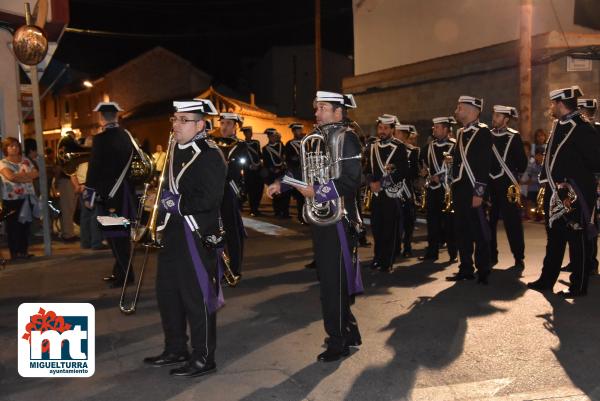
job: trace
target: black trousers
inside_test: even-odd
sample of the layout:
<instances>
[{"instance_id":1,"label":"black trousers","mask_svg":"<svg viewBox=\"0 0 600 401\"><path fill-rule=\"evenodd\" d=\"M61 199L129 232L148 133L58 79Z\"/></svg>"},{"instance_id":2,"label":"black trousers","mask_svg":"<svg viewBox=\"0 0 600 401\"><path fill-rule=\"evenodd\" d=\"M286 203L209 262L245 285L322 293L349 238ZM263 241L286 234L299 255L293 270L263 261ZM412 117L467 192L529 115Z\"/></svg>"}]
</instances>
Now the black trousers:
<instances>
[{"instance_id":1,"label":"black trousers","mask_svg":"<svg viewBox=\"0 0 600 401\"><path fill-rule=\"evenodd\" d=\"M588 239L585 230L574 230L568 226L565 218L561 218L554 221L552 227L549 226L548 196L546 196L544 205L547 237L546 254L544 258L541 275L539 279L544 286L551 287L555 284L558 278L567 242L569 244L570 252L570 263L572 271L570 278L570 290L577 291L587 291L590 272L593 266L593 239ZM579 210L575 209L568 217L574 221L580 221Z\"/></svg>"},{"instance_id":2,"label":"black trousers","mask_svg":"<svg viewBox=\"0 0 600 401\"><path fill-rule=\"evenodd\" d=\"M492 205L489 216L490 227L491 231L490 249L491 253L491 260L497 261L498 257L497 236L497 226L498 220L502 217L510 249L514 257L515 261L524 260L525 252L524 234L520 208L515 204L509 202L506 196L510 183L504 181L504 177L501 177L497 180L492 180L489 185L489 192Z\"/></svg>"},{"instance_id":3,"label":"black trousers","mask_svg":"<svg viewBox=\"0 0 600 401\"><path fill-rule=\"evenodd\" d=\"M263 191L264 185L263 180L258 170L257 171L249 170L245 170L244 175L245 182L248 199L250 210L253 214L259 211L260 202L262 198Z\"/></svg>"},{"instance_id":4,"label":"black trousers","mask_svg":"<svg viewBox=\"0 0 600 401\"><path fill-rule=\"evenodd\" d=\"M30 224L31 226L31 222L21 223L18 220L20 212L26 199L19 199L15 200L3 200L3 207L8 211L15 211L6 218L6 224L7 242L11 257L12 258L18 255L27 255L28 251Z\"/></svg>"},{"instance_id":5,"label":"black trousers","mask_svg":"<svg viewBox=\"0 0 600 401\"><path fill-rule=\"evenodd\" d=\"M401 220L399 223L400 231L399 239L401 239L398 244L398 252L400 252L400 248L403 247L405 251L412 252L412 239L413 237L416 219L416 208L412 198L401 203L401 211L400 209L402 215Z\"/></svg>"},{"instance_id":6,"label":"black trousers","mask_svg":"<svg viewBox=\"0 0 600 401\"><path fill-rule=\"evenodd\" d=\"M398 199L389 197L382 191L377 195L373 194L371 205L371 225L374 242L374 262L385 268L392 266L397 252L398 237L400 233L399 227L402 227L402 216L400 208L400 203Z\"/></svg>"},{"instance_id":7,"label":"black trousers","mask_svg":"<svg viewBox=\"0 0 600 401\"><path fill-rule=\"evenodd\" d=\"M302 221L303 217L302 211L305 201L304 197L297 189L292 189L281 194L282 200L282 204L281 205L284 215L289 215L289 207L290 201L292 197L296 200L296 206L298 219Z\"/></svg>"},{"instance_id":8,"label":"black trousers","mask_svg":"<svg viewBox=\"0 0 600 401\"><path fill-rule=\"evenodd\" d=\"M348 342L360 339L360 334L356 320L351 311L350 306L354 300L348 293L347 286L347 279L341 247L336 224L322 227L311 225L315 257L315 261L320 283L320 297L325 330L329 337L328 347L339 352ZM349 235L347 241L353 241ZM351 248L354 243L350 243Z\"/></svg>"},{"instance_id":9,"label":"black trousers","mask_svg":"<svg viewBox=\"0 0 600 401\"><path fill-rule=\"evenodd\" d=\"M470 183L459 182L452 185L453 198L453 202L455 213L455 232L460 258L459 273L470 274L474 273L473 258L473 252L475 252L475 266L480 273L487 273L490 269L490 232L489 225L482 206L476 208L472 208L473 189Z\"/></svg>"},{"instance_id":10,"label":"black trousers","mask_svg":"<svg viewBox=\"0 0 600 401\"><path fill-rule=\"evenodd\" d=\"M179 354L187 352L187 343L188 339L186 328L189 324L193 359L205 362L213 362L215 358L216 340L216 313L208 313L187 244L183 219L178 216L172 216L164 232L165 246L159 251L156 284L157 298L165 340L165 351ZM195 240L198 251L201 259L210 279L216 280L217 262L216 251L202 246L199 241Z\"/></svg>"},{"instance_id":11,"label":"black trousers","mask_svg":"<svg viewBox=\"0 0 600 401\"><path fill-rule=\"evenodd\" d=\"M131 247L131 242L129 236L119 237L111 237L107 236L106 238L109 245L112 253L115 260L113 267L112 273L116 278L116 280L124 280L127 267L130 255ZM129 280L133 279L133 276L130 272L130 276Z\"/></svg>"},{"instance_id":12,"label":"black trousers","mask_svg":"<svg viewBox=\"0 0 600 401\"><path fill-rule=\"evenodd\" d=\"M244 238L243 227L240 215L239 206L239 201L236 195L227 183L225 189L221 209L221 215L226 237L226 248L230 261L230 267L233 273L238 275L242 272L242 268L244 245Z\"/></svg>"},{"instance_id":13,"label":"black trousers","mask_svg":"<svg viewBox=\"0 0 600 401\"><path fill-rule=\"evenodd\" d=\"M445 206L444 199L445 192L443 187L435 189L427 189L426 196L427 238L428 241L427 256L432 256L437 258L439 254L439 249L442 243L446 242L449 256L453 258L457 256L457 248L455 239L453 222L454 218L454 213L447 213L443 211Z\"/></svg>"}]
</instances>

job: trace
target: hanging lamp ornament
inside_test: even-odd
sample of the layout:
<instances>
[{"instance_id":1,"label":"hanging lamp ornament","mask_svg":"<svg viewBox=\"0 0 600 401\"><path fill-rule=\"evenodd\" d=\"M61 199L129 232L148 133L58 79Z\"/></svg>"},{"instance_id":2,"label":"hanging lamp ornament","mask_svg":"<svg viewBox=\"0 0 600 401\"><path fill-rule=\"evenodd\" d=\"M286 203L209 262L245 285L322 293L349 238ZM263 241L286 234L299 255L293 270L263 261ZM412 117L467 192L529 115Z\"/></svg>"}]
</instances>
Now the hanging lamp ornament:
<instances>
[{"instance_id":1,"label":"hanging lamp ornament","mask_svg":"<svg viewBox=\"0 0 600 401\"><path fill-rule=\"evenodd\" d=\"M13 36L13 50L18 60L23 64L32 66L40 63L46 56L48 49L48 40L43 30L35 25L31 24L31 16L29 8L29 3L26 3L26 25L22 26L16 30Z\"/></svg>"}]
</instances>

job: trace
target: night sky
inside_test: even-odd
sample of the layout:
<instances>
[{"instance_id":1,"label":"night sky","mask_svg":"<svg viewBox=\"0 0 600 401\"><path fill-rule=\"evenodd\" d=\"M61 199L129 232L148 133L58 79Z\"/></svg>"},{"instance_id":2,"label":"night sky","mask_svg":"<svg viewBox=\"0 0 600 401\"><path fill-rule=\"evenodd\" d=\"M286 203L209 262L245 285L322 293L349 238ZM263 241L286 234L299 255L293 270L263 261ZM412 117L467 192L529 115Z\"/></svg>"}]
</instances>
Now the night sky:
<instances>
[{"instance_id":1,"label":"night sky","mask_svg":"<svg viewBox=\"0 0 600 401\"><path fill-rule=\"evenodd\" d=\"M54 57L93 77L98 77L153 47L160 45L182 56L204 71L213 76L214 84L225 84L235 89L239 89L242 60L261 58L272 45L314 44L314 0L70 0L70 27L74 28L131 34L132 36L115 35L105 36L65 32ZM322 28L322 44L324 48L351 56L353 47L352 12L351 0L321 0Z\"/></svg>"}]
</instances>

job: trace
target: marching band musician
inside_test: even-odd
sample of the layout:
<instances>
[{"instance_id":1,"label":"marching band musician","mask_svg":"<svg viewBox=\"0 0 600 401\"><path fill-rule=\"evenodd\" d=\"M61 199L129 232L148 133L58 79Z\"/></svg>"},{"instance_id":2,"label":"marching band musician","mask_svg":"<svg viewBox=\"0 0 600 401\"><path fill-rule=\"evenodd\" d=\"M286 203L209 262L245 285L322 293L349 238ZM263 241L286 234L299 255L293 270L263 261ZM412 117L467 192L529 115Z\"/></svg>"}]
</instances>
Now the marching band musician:
<instances>
[{"instance_id":1,"label":"marching band musician","mask_svg":"<svg viewBox=\"0 0 600 401\"><path fill-rule=\"evenodd\" d=\"M166 213L163 223L158 229L162 231L164 247L159 250L156 284L157 298L165 339L163 354L143 359L145 364L158 367L185 363L170 371L170 375L188 377L201 376L215 371L216 327L216 311L222 304L216 247L224 240L219 216L226 182L227 166L224 157L218 146L207 137L205 116L218 114L210 100L194 99L195 100L173 102L175 112L171 118L175 143L167 165L168 187L160 195L160 207ZM192 353L188 353L186 329L189 323Z\"/></svg>"},{"instance_id":2,"label":"marching band musician","mask_svg":"<svg viewBox=\"0 0 600 401\"><path fill-rule=\"evenodd\" d=\"M460 96L455 114L456 120L464 126L458 132L455 146L452 152L453 176L452 190L453 202L455 213L455 221L461 223L455 225L460 259L459 272L453 276L447 277L447 281L475 280L473 264L473 247L475 243L475 265L478 273L477 282L483 284L487 284L490 271L490 228L483 209L483 199L489 179L492 155L492 135L487 125L478 121L483 105L483 99L468 96Z\"/></svg>"},{"instance_id":3,"label":"marching band musician","mask_svg":"<svg viewBox=\"0 0 600 401\"><path fill-rule=\"evenodd\" d=\"M520 186L519 177L524 173L528 163L521 137L518 131L508 127L509 122L518 118L518 113L515 107L499 105L494 105L492 119L492 135L493 143L492 147L493 155L490 176L489 194L491 202L490 219L491 236L490 245L491 259L490 266L492 267L498 263L497 228L498 221L501 215L503 221L509 245L515 261L513 268L522 271L524 267L525 248L523 227L520 206ZM511 185L512 199L506 198Z\"/></svg>"},{"instance_id":4,"label":"marching band musician","mask_svg":"<svg viewBox=\"0 0 600 401\"><path fill-rule=\"evenodd\" d=\"M303 125L299 123L293 123L288 126L292 131L294 138L287 142L284 150L287 169L294 177L302 177L300 158L300 144L303 137ZM282 207L288 214L290 198L292 197L296 200L298 221L302 224L305 224L302 214L302 211L304 203L304 197L297 189L293 189L281 195L284 199Z\"/></svg>"},{"instance_id":5,"label":"marching band musician","mask_svg":"<svg viewBox=\"0 0 600 401\"><path fill-rule=\"evenodd\" d=\"M119 126L117 113L123 110L116 102L100 102L93 111L99 112L102 131L94 136L86 179L86 186L82 194L84 206L91 210L97 204L98 216L115 214L122 217L131 218L135 213L135 205L133 199L133 186L128 182L127 173L134 149L133 141L128 132ZM130 235L128 230L124 227L119 229L104 230L104 234L110 246L115 261L111 275L105 278L111 288L119 288L123 286L130 253ZM133 274L129 274L128 281L133 282L134 278Z\"/></svg>"},{"instance_id":6,"label":"marching band musician","mask_svg":"<svg viewBox=\"0 0 600 401\"><path fill-rule=\"evenodd\" d=\"M583 116L590 122L595 129L598 135L600 135L600 122L596 121L595 115L597 110L597 99L580 99L578 101L578 106L581 111ZM592 251L592 259L591 274L598 274L598 269L599 263L597 257L597 246L598 238L597 237L591 241ZM600 228L600 202L597 200L595 208L595 220L597 228ZM600 175L596 174L597 188L598 188L597 192L600 193Z\"/></svg>"},{"instance_id":7,"label":"marching band musician","mask_svg":"<svg viewBox=\"0 0 600 401\"><path fill-rule=\"evenodd\" d=\"M268 173L265 180L266 185L270 185L285 174L286 168L282 143L278 139L278 132L273 128L267 128L264 132L268 138L268 144L263 147L262 152L264 165ZM272 204L275 216L285 218L289 218L289 210L284 209L285 199L285 194L273 196Z\"/></svg>"},{"instance_id":8,"label":"marching band musician","mask_svg":"<svg viewBox=\"0 0 600 401\"><path fill-rule=\"evenodd\" d=\"M264 184L261 175L261 169L262 165L261 158L261 150L260 143L257 139L252 139L253 135L252 127L246 126L241 128L245 138L244 142L247 146L249 159L245 164L244 173L244 180L247 192L248 200L250 208L250 214L252 217L261 216L262 214L259 210L260 202L262 197Z\"/></svg>"},{"instance_id":9,"label":"marching band musician","mask_svg":"<svg viewBox=\"0 0 600 401\"><path fill-rule=\"evenodd\" d=\"M366 177L373 195L371 202L372 231L374 242L374 255L371 269L378 269L382 272L392 272L397 249L398 238L402 224L401 197L406 196L403 192L405 184L404 180L408 172L407 148L401 143L393 140L393 135L398 119L395 115L384 114L377 119L377 128L378 140L371 144L367 157L366 172Z\"/></svg>"},{"instance_id":10,"label":"marching band musician","mask_svg":"<svg viewBox=\"0 0 600 401\"><path fill-rule=\"evenodd\" d=\"M394 139L404 145L407 153L408 167L406 178L404 180L404 200L401 206L402 217L400 227L400 234L398 238L398 252L403 244L404 249L400 254L406 258L412 257L412 241L416 220L416 210L414 202L414 181L418 178L419 168L420 149L409 142L412 135L415 139L417 135L416 127L413 125L401 124L397 123L395 128Z\"/></svg>"},{"instance_id":11,"label":"marching band musician","mask_svg":"<svg viewBox=\"0 0 600 401\"><path fill-rule=\"evenodd\" d=\"M597 199L595 174L600 173L600 139L594 128L581 115L577 107L577 99L584 95L578 86L550 91L551 113L556 119L546 149L543 168L540 177L540 183L544 185L544 206L547 237L546 253L541 274L537 280L526 285L530 288L539 291L548 291L552 289L558 277L567 241L572 248L571 257L572 273L570 277L569 289L558 294L566 298L571 298L586 295L590 271L592 264L592 242L598 234L592 220L593 216L592 211Z\"/></svg>"},{"instance_id":12,"label":"marching band musician","mask_svg":"<svg viewBox=\"0 0 600 401\"><path fill-rule=\"evenodd\" d=\"M236 113L224 112L219 116L221 137L214 139L223 153L227 162L227 180L223 197L223 203L221 209L221 215L225 231L227 253L229 257L231 270L235 276L241 277L243 258L245 232L240 212L240 202L245 196L246 192L243 171L250 159L249 151L247 144L236 137L236 127L243 124L243 118Z\"/></svg>"},{"instance_id":13,"label":"marching band musician","mask_svg":"<svg viewBox=\"0 0 600 401\"><path fill-rule=\"evenodd\" d=\"M427 230L427 237L428 245L424 256L419 257L419 260L427 260L434 261L438 259L440 245L445 241L450 259L450 263L454 263L457 256L457 250L454 232L453 215L450 211L443 212L446 206L445 201L446 194L449 190L448 185L450 186L448 166L445 162L445 155L451 153L455 145L456 141L450 137L451 127L457 122L453 117L437 117L432 119L433 125L433 139L421 152L421 160L427 172L427 182L425 186Z\"/></svg>"},{"instance_id":14,"label":"marching band musician","mask_svg":"<svg viewBox=\"0 0 600 401\"><path fill-rule=\"evenodd\" d=\"M358 136L350 127L350 122L347 118L347 109L356 107L353 96L318 90L315 101L315 115L319 130L324 133L325 142L330 134L342 134L342 147L339 162L341 167L339 176L325 183L321 183L314 186L294 186L307 198L314 198L314 202L321 203L342 198L345 209L345 215L342 220L334 224L324 225L311 224L316 266L320 279L320 296L325 329L329 337L326 340L327 349L316 357L318 361L329 362L348 356L350 346L360 346L362 342L356 321L351 311L350 306L354 299L354 295L363 292L359 266L351 255L355 249L356 236L350 235L351 227L356 225L359 218L356 203L356 195L361 179L361 145ZM288 185L275 181L268 189L269 196L287 189Z\"/></svg>"}]
</instances>

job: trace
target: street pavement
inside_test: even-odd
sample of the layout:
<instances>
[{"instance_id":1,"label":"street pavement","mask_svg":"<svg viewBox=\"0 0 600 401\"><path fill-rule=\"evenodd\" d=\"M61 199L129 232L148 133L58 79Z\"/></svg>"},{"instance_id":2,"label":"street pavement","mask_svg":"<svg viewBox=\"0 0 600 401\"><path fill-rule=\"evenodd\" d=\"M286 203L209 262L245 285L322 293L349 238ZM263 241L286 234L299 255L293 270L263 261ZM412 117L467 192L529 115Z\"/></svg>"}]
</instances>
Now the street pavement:
<instances>
[{"instance_id":1,"label":"street pavement","mask_svg":"<svg viewBox=\"0 0 600 401\"><path fill-rule=\"evenodd\" d=\"M151 254L136 315L126 316L118 311L119 289L108 289L100 279L111 271L111 252L79 250L76 244L57 244L53 257L38 257L26 263L8 265L0 274L0 400L288 400L412 400L416 401L487 400L600 400L600 279L593 276L588 297L568 301L529 290L523 284L538 277L544 253L545 235L542 224L526 222L526 268L522 276L509 269L513 262L503 230L499 232L500 258L487 287L470 282L450 283L444 279L458 268L443 262L448 258L444 252L439 263L419 263L416 258L425 246L425 226L418 225L414 258L399 261L393 274L374 273L368 269L372 248L360 248L365 292L352 307L362 333L363 345L342 361L327 364L315 362L325 336L321 319L318 283L315 271L303 268L312 258L312 247L307 228L292 220L244 217L248 233L243 280L237 288L225 288L226 305L218 314L217 374L193 379L169 377L168 369L143 366L142 358L161 353L163 338L154 290L155 256ZM22 302L91 302L96 310L96 371L92 378L20 378L17 369L17 308ZM568 275L562 272L560 280L568 280ZM563 289L565 284L557 284L555 291Z\"/></svg>"}]
</instances>

